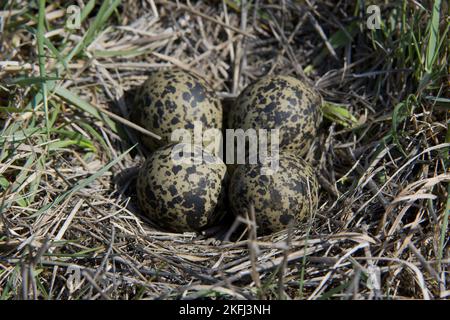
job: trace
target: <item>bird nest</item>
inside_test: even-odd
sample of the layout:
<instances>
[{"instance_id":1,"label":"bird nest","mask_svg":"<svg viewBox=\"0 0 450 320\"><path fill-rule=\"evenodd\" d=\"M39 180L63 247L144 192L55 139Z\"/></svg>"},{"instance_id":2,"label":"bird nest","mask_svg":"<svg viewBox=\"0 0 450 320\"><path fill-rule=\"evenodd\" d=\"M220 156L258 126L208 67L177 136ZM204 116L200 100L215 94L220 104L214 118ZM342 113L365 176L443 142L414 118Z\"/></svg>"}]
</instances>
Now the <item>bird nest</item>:
<instances>
[{"instance_id":1,"label":"bird nest","mask_svg":"<svg viewBox=\"0 0 450 320\"><path fill-rule=\"evenodd\" d=\"M46 37L57 49L53 50L45 41L44 61L39 53L39 23L23 14L25 0L2 8L6 29L3 38L0 96L2 104L16 108L2 113L0 248L0 296L7 298L97 299L262 298L282 299L357 298L437 298L448 296L448 214L445 209L449 176L447 165L449 145L446 141L448 114L431 97L441 96L445 79L435 75L429 87L419 85L414 63L402 60L397 41L402 41L402 33L394 30L386 39L365 27L365 11L351 2L317 1L198 1L188 4L169 1L128 1L110 3L114 10L95 6L78 29L64 28L67 18L64 2L56 1L46 7ZM323 98L324 121L306 158L316 169L321 188L319 209L303 225L260 238L248 218L196 233L170 233L157 229L139 212L134 191L137 169L149 153L138 144L140 132L126 121L134 106L130 97L153 69L174 67L191 71L206 78L223 101L225 113L242 89L251 82L267 74L291 75L315 86ZM42 82L20 82L19 75L39 78L41 62L45 67L47 96L42 100ZM410 22L424 29L432 13L408 2L407 13L418 10L424 19ZM397 6L380 3L384 16L393 16ZM449 52L442 47L434 66L437 71ZM68 60L64 60L79 43L85 44ZM25 5L29 13L37 14L39 8ZM95 17L110 14L104 21Z\"/></svg>"}]
</instances>

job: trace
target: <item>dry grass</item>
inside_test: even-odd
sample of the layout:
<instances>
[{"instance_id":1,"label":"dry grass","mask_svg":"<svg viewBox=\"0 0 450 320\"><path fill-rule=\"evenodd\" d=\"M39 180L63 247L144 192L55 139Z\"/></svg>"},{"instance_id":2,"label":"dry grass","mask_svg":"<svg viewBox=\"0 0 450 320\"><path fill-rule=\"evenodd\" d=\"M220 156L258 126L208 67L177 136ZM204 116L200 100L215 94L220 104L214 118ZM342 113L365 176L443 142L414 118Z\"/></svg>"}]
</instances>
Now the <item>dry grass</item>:
<instances>
[{"instance_id":1,"label":"dry grass","mask_svg":"<svg viewBox=\"0 0 450 320\"><path fill-rule=\"evenodd\" d=\"M46 4L46 19L38 20L38 3L8 0L0 9L5 22L0 54L0 111L2 125L0 163L0 297L6 299L189 299L201 297L248 299L262 298L279 299L438 299L450 296L448 229L450 174L448 168L449 133L448 126L448 40L448 16L438 18L437 39L432 34L433 1L379 1L385 23L379 31L367 30L359 5L367 1L208 1L181 4L171 1L110 1L106 7L94 6L79 30L65 29L65 1ZM227 242L229 225L209 230L201 235L160 232L139 214L135 199L134 183L137 168L147 152L139 146L129 150L136 142L137 133L125 121L132 107L129 97L153 69L177 66L205 76L224 100L225 109L245 85L266 74L290 74L315 85L323 95L326 120L307 158L317 169L322 188L320 209L304 226L266 237L258 237L248 219L249 237L241 227ZM443 1L440 15L449 11ZM118 115L113 120L102 109Z\"/></svg>"}]
</instances>

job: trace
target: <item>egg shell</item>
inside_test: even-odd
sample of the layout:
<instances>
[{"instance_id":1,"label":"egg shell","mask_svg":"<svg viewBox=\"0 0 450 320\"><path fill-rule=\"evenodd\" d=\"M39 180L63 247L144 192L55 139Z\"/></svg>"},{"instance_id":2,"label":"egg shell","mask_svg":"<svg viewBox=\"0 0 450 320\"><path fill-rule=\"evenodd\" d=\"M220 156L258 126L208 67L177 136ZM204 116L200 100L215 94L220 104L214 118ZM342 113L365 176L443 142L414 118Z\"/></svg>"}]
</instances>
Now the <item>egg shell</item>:
<instances>
[{"instance_id":1,"label":"egg shell","mask_svg":"<svg viewBox=\"0 0 450 320\"><path fill-rule=\"evenodd\" d=\"M280 135L280 139L279 143L280 150L295 150L296 153L301 156L305 155L309 149L317 132L322 117L320 108L321 102L320 95L311 87L305 83L297 79L290 76L268 76L249 85L242 91L228 115L228 128L246 130L251 128L256 129L279 129Z\"/></svg>"},{"instance_id":2,"label":"egg shell","mask_svg":"<svg viewBox=\"0 0 450 320\"><path fill-rule=\"evenodd\" d=\"M151 137L146 136L142 136L142 140L143 144L153 151L162 146L176 142L171 140L172 132L177 129L186 129L192 131L194 127L194 122L199 121L202 125L204 130L215 128L221 130L223 126L222 113L222 107L220 101L211 87L205 80L194 74L180 69L167 69L157 71L151 74L138 91L135 100L133 108L131 111L131 120L146 129L160 136L162 140L157 140Z\"/></svg>"},{"instance_id":3,"label":"egg shell","mask_svg":"<svg viewBox=\"0 0 450 320\"><path fill-rule=\"evenodd\" d=\"M287 152L279 155L279 168L271 175L261 174L262 163L238 165L232 176L229 187L230 206L234 214L244 216L249 212L250 206L254 205L258 236L286 229L292 219L295 226L315 213L318 205L318 182L310 165L296 155Z\"/></svg>"},{"instance_id":4,"label":"egg shell","mask_svg":"<svg viewBox=\"0 0 450 320\"><path fill-rule=\"evenodd\" d=\"M139 204L144 214L148 216L154 223L164 229L177 232L199 231L217 222L221 217L225 189L226 167L222 160L204 151L202 147L197 145L188 145L191 149L191 158L184 162L174 157L177 152L186 146L185 144L173 144L161 148L152 154L145 162L139 171L136 188ZM197 163L190 161L203 153L203 159L201 163Z\"/></svg>"}]
</instances>

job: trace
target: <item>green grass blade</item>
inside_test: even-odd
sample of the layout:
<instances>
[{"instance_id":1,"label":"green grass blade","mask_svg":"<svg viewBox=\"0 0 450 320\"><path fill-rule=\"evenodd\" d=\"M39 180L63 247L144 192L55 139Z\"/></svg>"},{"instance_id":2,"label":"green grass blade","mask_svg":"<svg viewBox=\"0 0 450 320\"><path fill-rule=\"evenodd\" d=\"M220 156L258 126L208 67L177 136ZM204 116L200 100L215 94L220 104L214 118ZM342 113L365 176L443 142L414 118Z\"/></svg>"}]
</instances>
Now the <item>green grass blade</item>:
<instances>
[{"instance_id":1,"label":"green grass blade","mask_svg":"<svg viewBox=\"0 0 450 320\"><path fill-rule=\"evenodd\" d=\"M105 0L102 4L98 12L94 21L87 31L83 36L81 40L72 50L65 59L65 63L69 63L72 59L72 58L78 54L88 46L94 40L97 33L102 27L112 13L115 8L120 4L120 0Z\"/></svg>"},{"instance_id":2,"label":"green grass blade","mask_svg":"<svg viewBox=\"0 0 450 320\"><path fill-rule=\"evenodd\" d=\"M322 110L324 117L343 126L347 128L351 128L357 126L358 122L354 115L343 106L335 103L324 101L322 106Z\"/></svg>"},{"instance_id":3,"label":"green grass blade","mask_svg":"<svg viewBox=\"0 0 450 320\"><path fill-rule=\"evenodd\" d=\"M12 107L6 107L0 106L0 113L22 113L27 111L28 110L23 110L18 108Z\"/></svg>"},{"instance_id":4,"label":"green grass blade","mask_svg":"<svg viewBox=\"0 0 450 320\"><path fill-rule=\"evenodd\" d=\"M45 33L44 27L45 21L45 0L39 0L39 6L38 27L37 34L38 56L38 60L40 75L40 77L44 78L46 77L45 62L45 49L44 51ZM47 130L47 134L49 138L48 113L47 88L45 79L41 84L41 88L43 99L45 118L45 123Z\"/></svg>"},{"instance_id":5,"label":"green grass blade","mask_svg":"<svg viewBox=\"0 0 450 320\"><path fill-rule=\"evenodd\" d=\"M78 140L67 140L57 141L53 142L48 145L48 150L51 151L61 150L70 146L77 146L84 149L88 149L92 151L92 152L96 152L97 151L95 147L88 141L84 139L80 139Z\"/></svg>"},{"instance_id":6,"label":"green grass blade","mask_svg":"<svg viewBox=\"0 0 450 320\"><path fill-rule=\"evenodd\" d=\"M69 106L74 106L84 111L98 119L107 123L112 130L116 133L119 132L116 123L107 116L103 114L86 101L82 99L78 96L67 89L62 87L58 87L54 90L56 94L68 102L69 102Z\"/></svg>"},{"instance_id":7,"label":"green grass blade","mask_svg":"<svg viewBox=\"0 0 450 320\"><path fill-rule=\"evenodd\" d=\"M433 64L438 56L438 47L437 43L439 42L439 24L440 12L441 0L435 0L433 7L432 15L429 28L429 36L427 49L426 54L426 63L425 67L427 73L431 73L433 68Z\"/></svg>"},{"instance_id":8,"label":"green grass blade","mask_svg":"<svg viewBox=\"0 0 450 320\"><path fill-rule=\"evenodd\" d=\"M89 14L93 9L95 6L96 0L90 0L84 7L81 12L81 14L80 21L82 22L86 19Z\"/></svg>"},{"instance_id":9,"label":"green grass blade","mask_svg":"<svg viewBox=\"0 0 450 320\"><path fill-rule=\"evenodd\" d=\"M97 141L100 143L104 150L107 154L109 159L113 158L112 157L111 151L101 134L99 134L97 130L95 130L92 126L87 123L79 121L75 122L81 127Z\"/></svg>"},{"instance_id":10,"label":"green grass blade","mask_svg":"<svg viewBox=\"0 0 450 320\"><path fill-rule=\"evenodd\" d=\"M15 84L21 86L29 86L35 84L41 84L41 85L46 83L46 81L53 80L60 80L63 78L55 77L40 76L38 77L21 77L13 78L7 81L7 83L11 85Z\"/></svg>"},{"instance_id":11,"label":"green grass blade","mask_svg":"<svg viewBox=\"0 0 450 320\"><path fill-rule=\"evenodd\" d=\"M407 101L402 101L394 107L394 110L392 114L392 125L391 130L393 142L397 145L398 148L402 153L406 158L407 155L402 146L399 140L398 135L398 128L399 124L403 121L404 117L402 113L407 105Z\"/></svg>"},{"instance_id":12,"label":"green grass blade","mask_svg":"<svg viewBox=\"0 0 450 320\"><path fill-rule=\"evenodd\" d=\"M338 31L332 35L329 39L329 41L334 50L343 47L348 44L352 42L354 37L358 32L358 25L355 21L349 25ZM313 65L317 65L320 64L329 52L327 48L324 48L317 57L313 60Z\"/></svg>"}]
</instances>

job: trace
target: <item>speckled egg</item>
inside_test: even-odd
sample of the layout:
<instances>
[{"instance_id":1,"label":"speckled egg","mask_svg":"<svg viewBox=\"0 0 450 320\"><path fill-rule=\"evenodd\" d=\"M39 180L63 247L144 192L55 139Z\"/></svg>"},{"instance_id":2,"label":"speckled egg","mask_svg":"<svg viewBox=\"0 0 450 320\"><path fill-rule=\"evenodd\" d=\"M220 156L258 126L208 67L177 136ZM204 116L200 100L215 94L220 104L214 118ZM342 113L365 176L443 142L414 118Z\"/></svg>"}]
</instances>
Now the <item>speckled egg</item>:
<instances>
[{"instance_id":1,"label":"speckled egg","mask_svg":"<svg viewBox=\"0 0 450 320\"><path fill-rule=\"evenodd\" d=\"M231 208L234 214L245 216L252 203L254 207L258 235L279 231L287 228L290 221L294 219L294 225L311 216L318 207L318 184L312 169L304 160L290 153L281 153L279 159L279 168L271 175L264 175L261 170L262 164L253 165L249 164L239 165L233 173L229 187L229 195Z\"/></svg>"},{"instance_id":2,"label":"speckled egg","mask_svg":"<svg viewBox=\"0 0 450 320\"><path fill-rule=\"evenodd\" d=\"M134 108L131 112L131 119L144 128L162 137L161 141L146 136L142 136L142 142L151 150L155 150L160 147L176 141L171 141L171 135L174 130L179 129L184 129L193 130L195 121L201 122L203 130L210 129L222 129L222 107L220 101L213 90L205 80L189 72L178 69L168 69L154 72L143 84L138 91L135 100Z\"/></svg>"},{"instance_id":3,"label":"speckled egg","mask_svg":"<svg viewBox=\"0 0 450 320\"><path fill-rule=\"evenodd\" d=\"M202 230L220 219L223 211L221 207L224 195L224 183L226 175L226 166L221 159L206 152L201 146L184 144L173 144L161 148L156 151L148 158L139 171L136 187L138 202L143 212L157 225L164 229L177 232L196 231ZM183 155L182 150L187 147L192 149L185 150Z\"/></svg>"},{"instance_id":4,"label":"speckled egg","mask_svg":"<svg viewBox=\"0 0 450 320\"><path fill-rule=\"evenodd\" d=\"M228 116L228 127L236 129L240 128L246 130L250 128L257 129L280 129L280 150L295 150L296 154L303 156L309 149L315 136L321 120L321 113L320 108L321 100L320 96L315 90L305 83L295 78L288 76L271 76L262 79L246 87L239 96Z\"/></svg>"}]
</instances>

